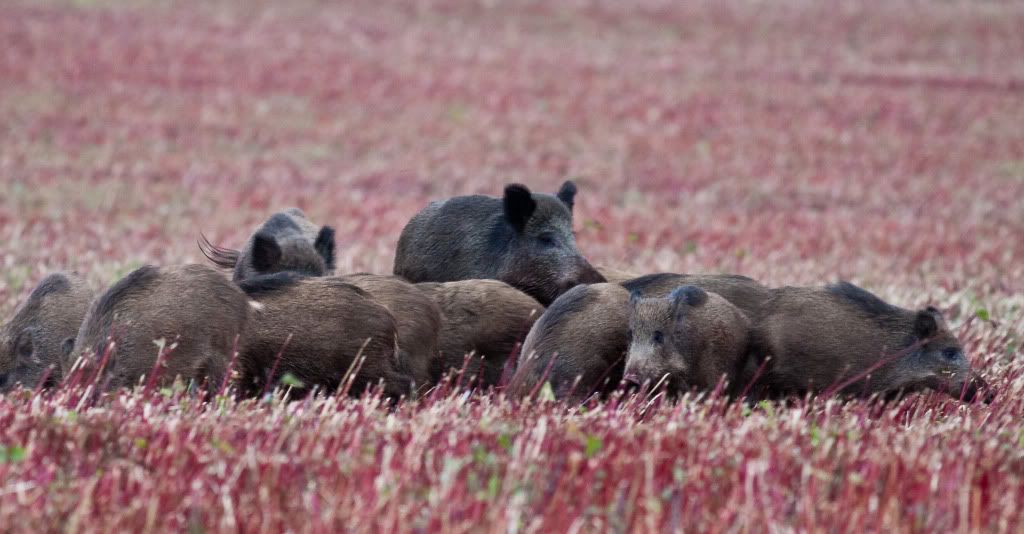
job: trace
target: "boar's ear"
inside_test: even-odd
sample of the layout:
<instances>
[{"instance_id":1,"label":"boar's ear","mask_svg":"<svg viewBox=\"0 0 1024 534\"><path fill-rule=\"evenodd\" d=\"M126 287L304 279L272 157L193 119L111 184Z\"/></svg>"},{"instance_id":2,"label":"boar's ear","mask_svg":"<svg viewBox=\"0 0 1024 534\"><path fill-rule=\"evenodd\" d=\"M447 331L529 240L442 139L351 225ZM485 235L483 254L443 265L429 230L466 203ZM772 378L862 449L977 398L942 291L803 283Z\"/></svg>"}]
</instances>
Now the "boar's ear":
<instances>
[{"instance_id":1,"label":"boar's ear","mask_svg":"<svg viewBox=\"0 0 1024 534\"><path fill-rule=\"evenodd\" d=\"M686 306L693 307L702 305L707 299L707 293L703 290L695 286L689 285L679 287L672 291L668 297L672 304L673 310L673 314L677 319L682 309Z\"/></svg>"},{"instance_id":2,"label":"boar's ear","mask_svg":"<svg viewBox=\"0 0 1024 534\"><path fill-rule=\"evenodd\" d=\"M317 251L322 257L328 270L333 270L335 267L335 232L333 228L325 225L320 230L315 241L314 246Z\"/></svg>"},{"instance_id":3,"label":"boar's ear","mask_svg":"<svg viewBox=\"0 0 1024 534\"><path fill-rule=\"evenodd\" d=\"M256 234L254 238L252 251L253 255L252 262L252 266L258 271L267 271L273 268L280 260L282 256L282 251L276 240L272 236L266 235L261 232Z\"/></svg>"},{"instance_id":4,"label":"boar's ear","mask_svg":"<svg viewBox=\"0 0 1024 534\"><path fill-rule=\"evenodd\" d=\"M556 195L572 212L574 205L574 199L577 192L577 188L574 182L570 180L564 182Z\"/></svg>"},{"instance_id":5,"label":"boar's ear","mask_svg":"<svg viewBox=\"0 0 1024 534\"><path fill-rule=\"evenodd\" d=\"M697 306L701 305L707 300L708 296L706 292L700 288L692 285L684 285L673 290L669 297L674 302L680 304L684 303L690 306Z\"/></svg>"},{"instance_id":6,"label":"boar's ear","mask_svg":"<svg viewBox=\"0 0 1024 534\"><path fill-rule=\"evenodd\" d=\"M938 324L936 316L939 312L934 308L931 307L917 312L914 324L914 334L920 339L925 339L933 337L938 332Z\"/></svg>"},{"instance_id":7,"label":"boar's ear","mask_svg":"<svg viewBox=\"0 0 1024 534\"><path fill-rule=\"evenodd\" d=\"M529 189L521 184L508 184L504 191L503 204L505 217L513 227L519 232L523 231L527 222L534 212L536 208L536 203Z\"/></svg>"},{"instance_id":8,"label":"boar's ear","mask_svg":"<svg viewBox=\"0 0 1024 534\"><path fill-rule=\"evenodd\" d=\"M637 302L641 299L643 295L639 289L633 289L630 293L630 299L629 301L631 306L635 306Z\"/></svg>"}]
</instances>

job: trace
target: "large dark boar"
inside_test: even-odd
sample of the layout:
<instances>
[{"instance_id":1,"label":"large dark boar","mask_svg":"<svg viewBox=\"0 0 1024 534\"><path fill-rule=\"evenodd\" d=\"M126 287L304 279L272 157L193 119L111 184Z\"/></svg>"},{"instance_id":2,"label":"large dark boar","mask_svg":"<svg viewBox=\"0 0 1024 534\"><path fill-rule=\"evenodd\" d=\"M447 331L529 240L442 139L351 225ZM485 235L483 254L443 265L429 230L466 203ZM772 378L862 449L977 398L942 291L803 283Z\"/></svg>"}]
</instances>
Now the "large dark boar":
<instances>
[{"instance_id":1,"label":"large dark boar","mask_svg":"<svg viewBox=\"0 0 1024 534\"><path fill-rule=\"evenodd\" d=\"M498 385L509 357L517 354L516 349L545 308L533 298L501 281L494 280L468 280L442 283L421 283L417 285L441 307L444 321L439 338L444 372L466 368L462 383L489 387ZM472 357L467 361L466 356L471 353Z\"/></svg>"},{"instance_id":2,"label":"large dark boar","mask_svg":"<svg viewBox=\"0 0 1024 534\"><path fill-rule=\"evenodd\" d=\"M756 321L765 303L771 295L771 290L757 281L744 276L731 274L686 274L661 273L642 276L622 283L623 287L632 292L637 291L644 297L665 296L682 285L692 285L709 292L718 294L742 310L751 321Z\"/></svg>"},{"instance_id":3,"label":"large dark boar","mask_svg":"<svg viewBox=\"0 0 1024 534\"><path fill-rule=\"evenodd\" d=\"M245 395L258 395L288 372L302 383L302 389L317 386L328 392L336 391L350 369L355 372L350 393L357 395L382 381L384 394L393 399L410 393L410 379L398 370L397 328L394 316L367 292L338 278L309 278L290 273L278 273L244 281L239 285L259 306L251 332L244 341L240 359L240 390ZM366 359L356 368L357 357Z\"/></svg>"},{"instance_id":4,"label":"large dark boar","mask_svg":"<svg viewBox=\"0 0 1024 534\"><path fill-rule=\"evenodd\" d=\"M695 286L681 286L665 297L642 297L635 291L630 298L630 344L625 364L624 381L638 386L664 384L671 394L694 388L707 391L715 388L724 377L731 388L735 388L748 357L751 324L743 312L719 295L705 291Z\"/></svg>"},{"instance_id":5,"label":"large dark boar","mask_svg":"<svg viewBox=\"0 0 1024 534\"><path fill-rule=\"evenodd\" d=\"M108 389L135 386L143 376L149 376L161 384L169 383L178 377L207 387L208 392L221 386L235 347L236 338L244 335L253 310L246 295L217 270L203 265L185 265L170 267L144 266L113 285L93 303L78 332L73 351L63 362L65 375L80 355L91 370L102 364L110 340L115 344L103 369L101 387ZM165 347L163 356L156 342L162 339Z\"/></svg>"},{"instance_id":6,"label":"large dark boar","mask_svg":"<svg viewBox=\"0 0 1024 534\"><path fill-rule=\"evenodd\" d=\"M528 396L539 389L544 382L550 382L555 398L572 402L582 402L595 393L608 393L618 386L622 378L624 357L629 345L628 333L630 293L618 284L595 284L577 286L556 299L534 324L522 347L517 370L509 386L510 396Z\"/></svg>"},{"instance_id":7,"label":"large dark boar","mask_svg":"<svg viewBox=\"0 0 1024 534\"><path fill-rule=\"evenodd\" d=\"M50 387L61 380L61 360L64 353L71 350L79 328L93 298L93 292L81 278L71 273L55 273L44 278L15 312L14 317L0 329L0 392L9 390L19 384L31 388L41 385ZM38 383L45 378L45 384Z\"/></svg>"},{"instance_id":8,"label":"large dark boar","mask_svg":"<svg viewBox=\"0 0 1024 534\"><path fill-rule=\"evenodd\" d=\"M335 266L335 231L329 226L316 227L299 208L290 208L273 215L254 232L241 251L215 246L203 237L200 243L200 248L206 257L220 268L233 269L233 279L237 282L261 275L282 272L293 272L310 276L323 276L333 274Z\"/></svg>"},{"instance_id":9,"label":"large dark boar","mask_svg":"<svg viewBox=\"0 0 1024 534\"><path fill-rule=\"evenodd\" d=\"M949 329L940 312L932 307L914 311L890 305L866 290L845 282L822 287L787 287L776 289L765 307L763 318L755 329L754 337L758 354L771 357L765 365L765 373L758 382L759 392L776 395L831 391L858 396L924 389L942 390L957 398L971 401L986 384L973 373L961 344Z\"/></svg>"},{"instance_id":10,"label":"large dark boar","mask_svg":"<svg viewBox=\"0 0 1024 534\"><path fill-rule=\"evenodd\" d=\"M342 281L363 289L392 313L396 321L401 369L414 380L416 390L421 392L435 384L441 373L442 366L438 340L442 327L442 313L437 304L420 289L400 278L393 276L359 273L337 277Z\"/></svg>"},{"instance_id":11,"label":"large dark boar","mask_svg":"<svg viewBox=\"0 0 1024 534\"><path fill-rule=\"evenodd\" d=\"M514 184L506 186L502 199L482 195L464 196L433 202L412 218L403 230L398 243L393 273L414 282L442 282L471 279L499 279L523 291L546 306L558 296L578 284L605 282L603 278L578 251L572 227L572 209L576 192L576 186L568 180L555 195L531 193L524 185Z\"/></svg>"}]
</instances>

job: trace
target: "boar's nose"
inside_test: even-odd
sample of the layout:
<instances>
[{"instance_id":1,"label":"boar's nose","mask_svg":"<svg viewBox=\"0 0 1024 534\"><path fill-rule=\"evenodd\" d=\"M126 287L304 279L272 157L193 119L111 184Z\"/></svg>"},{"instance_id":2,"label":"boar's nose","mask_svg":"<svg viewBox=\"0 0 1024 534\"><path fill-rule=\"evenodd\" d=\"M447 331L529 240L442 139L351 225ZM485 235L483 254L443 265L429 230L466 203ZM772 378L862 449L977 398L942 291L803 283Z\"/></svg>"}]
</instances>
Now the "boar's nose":
<instances>
[{"instance_id":1,"label":"boar's nose","mask_svg":"<svg viewBox=\"0 0 1024 534\"><path fill-rule=\"evenodd\" d=\"M557 285L558 291L558 296L581 284L588 284L603 283L607 280L584 259L580 259L577 269L575 274L561 280Z\"/></svg>"},{"instance_id":2,"label":"boar's nose","mask_svg":"<svg viewBox=\"0 0 1024 534\"><path fill-rule=\"evenodd\" d=\"M589 284L604 283L607 281L603 275L599 272L584 259L580 258L580 262L578 280L578 284Z\"/></svg>"}]
</instances>

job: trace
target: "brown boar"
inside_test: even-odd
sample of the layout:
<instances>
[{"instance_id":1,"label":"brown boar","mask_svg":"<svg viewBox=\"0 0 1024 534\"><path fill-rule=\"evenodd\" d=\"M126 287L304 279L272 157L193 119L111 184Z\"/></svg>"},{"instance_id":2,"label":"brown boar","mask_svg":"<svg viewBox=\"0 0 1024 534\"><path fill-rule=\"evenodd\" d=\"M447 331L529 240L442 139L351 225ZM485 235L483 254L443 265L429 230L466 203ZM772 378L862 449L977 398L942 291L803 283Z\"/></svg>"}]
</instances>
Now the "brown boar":
<instances>
[{"instance_id":1,"label":"brown boar","mask_svg":"<svg viewBox=\"0 0 1024 534\"><path fill-rule=\"evenodd\" d=\"M521 397L530 395L547 382L551 384L556 399L580 403L595 393L606 394L618 386L622 378L624 357L629 345L628 330L630 293L620 285L603 283L577 286L556 299L533 325L522 347L517 370L509 385L510 395Z\"/></svg>"},{"instance_id":2,"label":"brown boar","mask_svg":"<svg viewBox=\"0 0 1024 534\"><path fill-rule=\"evenodd\" d=\"M215 246L203 237L200 243L200 249L209 260L219 267L233 270L233 280L237 282L257 276L282 272L293 272L310 276L323 276L333 274L335 267L335 231L329 226L316 227L299 208L290 208L273 215L254 232L241 251Z\"/></svg>"},{"instance_id":3,"label":"brown boar","mask_svg":"<svg viewBox=\"0 0 1024 534\"><path fill-rule=\"evenodd\" d=\"M354 372L350 393L356 395L381 382L385 396L394 399L411 393L411 380L398 370L397 327L395 317L366 291L337 278L303 277L294 273L279 273L244 280L239 287L259 304L251 332L244 341L240 357L240 390L245 395L259 395L289 373L301 382L300 391L316 386L330 393L338 389L347 373ZM363 361L357 366L357 358Z\"/></svg>"},{"instance_id":4,"label":"brown boar","mask_svg":"<svg viewBox=\"0 0 1024 534\"><path fill-rule=\"evenodd\" d=\"M358 273L337 277L342 281L363 289L375 300L389 310L395 318L399 345L401 370L414 380L417 392L421 392L433 386L440 376L442 367L438 336L442 329L442 313L438 305L419 288L400 278L393 276Z\"/></svg>"},{"instance_id":5,"label":"brown boar","mask_svg":"<svg viewBox=\"0 0 1024 534\"><path fill-rule=\"evenodd\" d=\"M87 370L102 366L102 387L108 389L134 386L146 375L160 384L166 384L178 377L207 387L207 391L219 388L223 383L227 367L234 353L237 338L244 335L253 310L246 295L217 270L200 264L168 267L145 266L131 273L113 285L93 303L79 330L73 350L63 364L66 375L77 357L85 358ZM105 365L103 360L111 341L113 346ZM156 344L160 339L165 345L164 355Z\"/></svg>"},{"instance_id":6,"label":"brown boar","mask_svg":"<svg viewBox=\"0 0 1024 534\"><path fill-rule=\"evenodd\" d=\"M642 297L638 291L631 295L629 324L630 344L625 363L624 381L638 386L664 384L671 394L691 389L713 390L723 378L728 386L735 388L748 357L751 323L740 309L719 295L691 285L678 287L666 297Z\"/></svg>"},{"instance_id":7,"label":"brown boar","mask_svg":"<svg viewBox=\"0 0 1024 534\"><path fill-rule=\"evenodd\" d=\"M35 288L26 301L18 307L12 319L0 329L0 392L7 391L19 384L29 388L55 385L62 378L61 363L64 353L72 350L75 337L92 301L93 292L82 278L72 273L54 273L44 278Z\"/></svg>"},{"instance_id":8,"label":"brown boar","mask_svg":"<svg viewBox=\"0 0 1024 534\"><path fill-rule=\"evenodd\" d=\"M949 328L940 312L932 307L914 311L891 305L867 291L846 281L823 287L785 287L774 290L764 309L764 316L755 329L754 339L759 355L768 357L764 374L758 382L758 391L769 396L826 392L830 391L855 396L934 389L968 401L973 400L986 385L972 370L961 344Z\"/></svg>"},{"instance_id":9,"label":"brown boar","mask_svg":"<svg viewBox=\"0 0 1024 534\"><path fill-rule=\"evenodd\" d=\"M544 309L535 299L505 283L495 280L467 280L441 283L421 283L416 285L434 300L442 310L443 322L439 338L444 372L464 370L462 384L477 384L485 388L499 385L507 360L516 356L518 347Z\"/></svg>"},{"instance_id":10,"label":"brown boar","mask_svg":"<svg viewBox=\"0 0 1024 534\"><path fill-rule=\"evenodd\" d=\"M497 279L525 292L546 306L558 296L577 284L605 282L603 278L578 251L573 230L571 215L577 188L573 182L566 181L556 195L531 193L524 185L514 184L507 185L502 199L482 195L462 196L431 203L411 219L402 232L397 247L393 273L414 282L443 282L472 279Z\"/></svg>"}]
</instances>

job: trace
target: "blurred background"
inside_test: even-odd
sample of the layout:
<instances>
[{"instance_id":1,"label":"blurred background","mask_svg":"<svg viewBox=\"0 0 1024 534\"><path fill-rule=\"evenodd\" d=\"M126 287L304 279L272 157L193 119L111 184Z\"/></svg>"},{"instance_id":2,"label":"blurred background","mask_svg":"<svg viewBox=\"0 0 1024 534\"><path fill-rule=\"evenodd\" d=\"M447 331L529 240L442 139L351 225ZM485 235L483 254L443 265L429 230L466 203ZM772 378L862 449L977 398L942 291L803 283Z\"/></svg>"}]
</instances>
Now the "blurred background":
<instances>
[{"instance_id":1,"label":"blurred background","mask_svg":"<svg viewBox=\"0 0 1024 534\"><path fill-rule=\"evenodd\" d=\"M77 269L101 288L137 265L202 261L196 242L201 232L220 244L236 247L271 210L298 205L316 222L338 228L339 271L389 272L399 232L407 220L430 200L466 193L498 194L512 180L551 193L567 178L580 183L575 222L580 248L594 263L638 272L740 272L773 284L817 283L847 277L907 307L931 300L949 307L1017 313L1021 307L1024 255L1024 4L1007 2L821 2L811 1L682 3L665 0L492 1L200 2L107 0L4 2L0 20L0 310L6 315L46 271Z\"/></svg>"}]
</instances>

